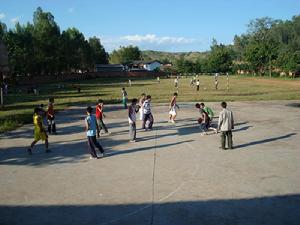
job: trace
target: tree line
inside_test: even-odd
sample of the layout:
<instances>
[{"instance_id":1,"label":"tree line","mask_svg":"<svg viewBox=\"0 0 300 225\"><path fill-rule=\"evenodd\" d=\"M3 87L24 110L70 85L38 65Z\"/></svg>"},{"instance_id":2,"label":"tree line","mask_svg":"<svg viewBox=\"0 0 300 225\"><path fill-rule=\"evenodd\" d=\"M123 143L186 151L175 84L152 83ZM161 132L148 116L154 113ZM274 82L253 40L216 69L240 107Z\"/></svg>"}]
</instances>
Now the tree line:
<instances>
[{"instance_id":1,"label":"tree line","mask_svg":"<svg viewBox=\"0 0 300 225\"><path fill-rule=\"evenodd\" d=\"M0 21L0 39L6 46L9 61L10 73L15 76L31 76L54 75L82 71L89 71L94 69L95 64L108 64L108 54L97 37L93 37L86 40L83 34L77 28L69 28L61 32L59 27L55 21L53 15L49 12L44 12L39 6L33 15L33 22L23 25L16 23L13 29L8 30L5 24Z\"/></svg>"},{"instance_id":2,"label":"tree line","mask_svg":"<svg viewBox=\"0 0 300 225\"><path fill-rule=\"evenodd\" d=\"M282 73L288 74L289 73L300 73L300 16L295 16L290 20L283 21L281 20L275 20L268 17L252 20L248 25L247 33L234 37L234 43L231 45L218 44L216 40L213 40L210 51L206 57L201 57L194 62L181 58L175 61L175 64L178 72L183 73L210 73L219 72L223 73L228 72L246 71L253 74L270 76Z\"/></svg>"},{"instance_id":3,"label":"tree line","mask_svg":"<svg viewBox=\"0 0 300 225\"><path fill-rule=\"evenodd\" d=\"M119 63L124 64L134 60L143 60L143 54L137 46L126 46L113 51L110 55L106 52L99 39L95 37L90 38L87 40L81 32L75 28L69 28L61 32L59 27L55 21L53 15L49 12L44 12L41 8L37 8L33 15L33 22L21 26L18 22L13 29L7 30L6 25L0 22L0 39L5 45L7 49L11 74L15 76L22 75L34 76L63 74L81 71L93 71L95 64ZM194 60L186 59L183 55L177 59L166 58L162 61L166 63L172 62L174 70L179 73L213 73L217 72L222 73L242 71L246 71L253 74L268 75L273 75L284 72L289 73L300 72L300 16L295 16L290 20L283 21L273 19L268 17L252 20L248 25L248 29L246 33L239 36L235 35L233 44L227 45L219 43L214 38L209 51Z\"/></svg>"}]
</instances>

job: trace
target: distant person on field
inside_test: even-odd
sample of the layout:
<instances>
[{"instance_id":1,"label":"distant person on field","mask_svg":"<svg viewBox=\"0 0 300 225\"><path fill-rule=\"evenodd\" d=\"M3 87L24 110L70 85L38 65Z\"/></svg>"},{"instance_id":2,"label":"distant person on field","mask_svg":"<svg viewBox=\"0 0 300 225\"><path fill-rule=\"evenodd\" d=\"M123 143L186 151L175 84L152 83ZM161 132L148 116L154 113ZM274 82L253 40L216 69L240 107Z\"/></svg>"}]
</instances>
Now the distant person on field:
<instances>
[{"instance_id":1,"label":"distant person on field","mask_svg":"<svg viewBox=\"0 0 300 225\"><path fill-rule=\"evenodd\" d=\"M198 123L200 124L201 134L202 135L207 135L207 133L209 126L209 117L207 113L202 109L199 103L197 103L196 102L195 107L199 110L200 116L198 119Z\"/></svg>"},{"instance_id":2,"label":"distant person on field","mask_svg":"<svg viewBox=\"0 0 300 225\"><path fill-rule=\"evenodd\" d=\"M122 89L122 102L125 109L127 109L127 102L128 96L126 91L124 87Z\"/></svg>"},{"instance_id":3,"label":"distant person on field","mask_svg":"<svg viewBox=\"0 0 300 225\"><path fill-rule=\"evenodd\" d=\"M174 123L175 123L175 119L177 115L177 108L179 108L177 104L176 105L176 100L178 95L176 92L174 93L169 106L169 122Z\"/></svg>"},{"instance_id":4,"label":"distant person on field","mask_svg":"<svg viewBox=\"0 0 300 225\"><path fill-rule=\"evenodd\" d=\"M160 77L158 75L157 80L157 82L160 83Z\"/></svg>"},{"instance_id":5,"label":"distant person on field","mask_svg":"<svg viewBox=\"0 0 300 225\"><path fill-rule=\"evenodd\" d=\"M101 157L105 156L104 155L104 151L101 145L97 142L96 135L97 133L95 132L99 132L99 128L97 123L96 118L92 113L93 109L89 105L86 109L87 117L86 115L85 122L85 127L88 143L89 149L90 155L91 153L90 159L97 159L98 157L95 150L95 148L96 146L101 153Z\"/></svg>"},{"instance_id":6,"label":"distant person on field","mask_svg":"<svg viewBox=\"0 0 300 225\"><path fill-rule=\"evenodd\" d=\"M95 114L97 123L99 127L99 129L97 133L97 137L100 137L100 131L103 129L105 133L106 134L110 134L110 133L107 128L104 122L103 123L103 119L105 116L103 110L104 112L104 103L102 99L100 99L99 98L98 103L96 107L96 112Z\"/></svg>"},{"instance_id":7,"label":"distant person on field","mask_svg":"<svg viewBox=\"0 0 300 225\"><path fill-rule=\"evenodd\" d=\"M48 133L51 134L56 134L56 126L55 119L54 102L54 98L52 97L50 98L49 99L49 100L47 112L47 117L48 129Z\"/></svg>"},{"instance_id":8,"label":"distant person on field","mask_svg":"<svg viewBox=\"0 0 300 225\"><path fill-rule=\"evenodd\" d=\"M232 111L228 110L227 107L227 103L222 101L221 106L224 109L220 112L219 116L218 127L218 131L221 131L221 147L224 151L225 149L226 139L227 137L228 147L229 149L233 149L232 133L232 129L234 129L234 122L233 115Z\"/></svg>"},{"instance_id":9,"label":"distant person on field","mask_svg":"<svg viewBox=\"0 0 300 225\"><path fill-rule=\"evenodd\" d=\"M143 104L146 99L146 94L144 93L142 93L140 98L139 101L139 106L140 118L138 118L142 121L144 117L144 111Z\"/></svg>"},{"instance_id":10,"label":"distant person on field","mask_svg":"<svg viewBox=\"0 0 300 225\"><path fill-rule=\"evenodd\" d=\"M217 73L216 72L214 77L215 81L215 89L218 90L218 78L219 74Z\"/></svg>"},{"instance_id":11,"label":"distant person on field","mask_svg":"<svg viewBox=\"0 0 300 225\"><path fill-rule=\"evenodd\" d=\"M48 141L48 137L46 133L46 131L43 125L41 111L41 109L37 107L37 108L34 109L33 121L34 125L34 140L31 144L29 148L27 150L28 154L32 155L32 149L36 143L40 140L45 141L45 152L47 153L51 152L48 148L49 144Z\"/></svg>"},{"instance_id":12,"label":"distant person on field","mask_svg":"<svg viewBox=\"0 0 300 225\"><path fill-rule=\"evenodd\" d=\"M143 104L144 116L142 125L142 129L147 129L145 130L150 129L151 131L153 124L153 120L154 122L153 116L151 112L151 96L149 95L147 95L146 99ZM147 123L149 124L146 124Z\"/></svg>"},{"instance_id":13,"label":"distant person on field","mask_svg":"<svg viewBox=\"0 0 300 225\"><path fill-rule=\"evenodd\" d=\"M200 82L198 78L196 82L197 90L198 92L200 88Z\"/></svg>"},{"instance_id":14,"label":"distant person on field","mask_svg":"<svg viewBox=\"0 0 300 225\"><path fill-rule=\"evenodd\" d=\"M175 88L178 88L178 77L176 77L174 81L174 84Z\"/></svg>"},{"instance_id":15,"label":"distant person on field","mask_svg":"<svg viewBox=\"0 0 300 225\"><path fill-rule=\"evenodd\" d=\"M128 113L129 129L129 141L132 142L136 142L136 114L139 110L139 106L137 104L138 100L134 98L132 101L132 102L128 109Z\"/></svg>"},{"instance_id":16,"label":"distant person on field","mask_svg":"<svg viewBox=\"0 0 300 225\"><path fill-rule=\"evenodd\" d=\"M132 86L132 82L130 78L128 81L130 88Z\"/></svg>"}]
</instances>

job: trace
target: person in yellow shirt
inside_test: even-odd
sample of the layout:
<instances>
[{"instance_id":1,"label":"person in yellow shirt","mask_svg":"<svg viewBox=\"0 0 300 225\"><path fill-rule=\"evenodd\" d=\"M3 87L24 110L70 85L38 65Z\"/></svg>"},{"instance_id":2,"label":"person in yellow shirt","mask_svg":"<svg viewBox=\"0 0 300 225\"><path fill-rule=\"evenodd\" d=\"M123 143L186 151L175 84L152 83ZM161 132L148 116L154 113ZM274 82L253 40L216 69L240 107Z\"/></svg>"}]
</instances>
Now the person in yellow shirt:
<instances>
[{"instance_id":1,"label":"person in yellow shirt","mask_svg":"<svg viewBox=\"0 0 300 225\"><path fill-rule=\"evenodd\" d=\"M34 127L34 140L31 144L29 148L27 150L30 155L32 154L32 149L36 143L40 140L45 141L45 149L46 153L52 152L48 149L48 137L45 129L43 125L41 113L41 109L39 108L35 108L34 111L33 119Z\"/></svg>"}]
</instances>

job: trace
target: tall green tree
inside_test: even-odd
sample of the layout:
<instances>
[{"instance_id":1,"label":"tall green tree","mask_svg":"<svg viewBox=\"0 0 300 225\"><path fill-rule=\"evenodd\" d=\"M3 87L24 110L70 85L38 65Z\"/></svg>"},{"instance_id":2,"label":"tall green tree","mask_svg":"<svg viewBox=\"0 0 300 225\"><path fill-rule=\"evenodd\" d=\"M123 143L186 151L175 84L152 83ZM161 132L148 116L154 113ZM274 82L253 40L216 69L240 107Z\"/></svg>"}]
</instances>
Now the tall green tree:
<instances>
[{"instance_id":1,"label":"tall green tree","mask_svg":"<svg viewBox=\"0 0 300 225\"><path fill-rule=\"evenodd\" d=\"M49 12L44 12L39 6L35 12L34 11L33 18L33 29L34 51L38 65L37 72L43 74L47 74L47 75L56 73L58 71L59 59L59 51L60 29L54 19L54 16Z\"/></svg>"},{"instance_id":2,"label":"tall green tree","mask_svg":"<svg viewBox=\"0 0 300 225\"><path fill-rule=\"evenodd\" d=\"M92 60L93 64L108 64L108 57L109 57L107 52L106 52L104 48L101 44L100 39L96 37L91 37L93 38L89 38L89 44L92 57Z\"/></svg>"},{"instance_id":3,"label":"tall green tree","mask_svg":"<svg viewBox=\"0 0 300 225\"><path fill-rule=\"evenodd\" d=\"M119 64L123 64L136 60L141 60L142 58L141 52L138 47L130 45L131 46L123 47L119 48L121 49L115 50L110 54L110 62L112 63Z\"/></svg>"}]
</instances>

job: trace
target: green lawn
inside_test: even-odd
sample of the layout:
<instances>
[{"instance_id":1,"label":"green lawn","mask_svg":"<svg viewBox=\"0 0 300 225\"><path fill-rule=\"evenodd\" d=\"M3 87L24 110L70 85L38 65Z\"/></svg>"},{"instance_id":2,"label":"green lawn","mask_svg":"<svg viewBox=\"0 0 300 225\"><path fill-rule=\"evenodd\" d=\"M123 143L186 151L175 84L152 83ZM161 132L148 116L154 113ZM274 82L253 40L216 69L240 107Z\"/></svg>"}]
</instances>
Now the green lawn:
<instances>
[{"instance_id":1,"label":"green lawn","mask_svg":"<svg viewBox=\"0 0 300 225\"><path fill-rule=\"evenodd\" d=\"M87 80L80 82L81 91L81 93L77 92L73 85L79 82L64 82L65 88L60 90L57 84L49 84L40 86L40 95L27 94L26 91L20 92L17 88L5 98L5 108L0 111L0 132L11 130L25 123L31 123L33 108L42 103L46 105L49 96L55 96L55 108L61 110L71 105L88 104L94 105L99 98L103 99L107 103L115 103L120 104L121 92L121 87L126 87L129 98L139 97L141 93L151 94L153 103L168 103L172 95L177 90L174 87L174 79L162 79L159 85L155 79L148 79L132 78L132 87L128 87L128 80L119 78L109 79L100 79ZM229 76L229 91L227 91L227 80L226 76L219 77L219 90L214 90L214 78L211 76L200 76L200 91L196 92L196 87L189 87L190 78L179 79L178 102L196 102L203 101L207 102L216 101L245 101L268 100L285 100L300 99L300 79L293 80L274 78L266 78Z\"/></svg>"}]
</instances>

